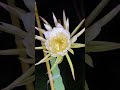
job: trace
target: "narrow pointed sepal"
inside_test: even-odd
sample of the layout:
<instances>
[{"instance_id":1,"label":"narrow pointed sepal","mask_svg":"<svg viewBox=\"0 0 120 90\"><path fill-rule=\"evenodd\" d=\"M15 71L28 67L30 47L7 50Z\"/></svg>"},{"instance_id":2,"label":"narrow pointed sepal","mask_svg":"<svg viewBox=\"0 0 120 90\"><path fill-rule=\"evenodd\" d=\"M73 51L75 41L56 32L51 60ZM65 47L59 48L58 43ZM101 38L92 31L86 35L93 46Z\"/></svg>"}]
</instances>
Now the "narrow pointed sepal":
<instances>
[{"instance_id":1,"label":"narrow pointed sepal","mask_svg":"<svg viewBox=\"0 0 120 90\"><path fill-rule=\"evenodd\" d=\"M45 42L46 40L44 38L37 35L35 35L35 39Z\"/></svg>"},{"instance_id":2,"label":"narrow pointed sepal","mask_svg":"<svg viewBox=\"0 0 120 90\"><path fill-rule=\"evenodd\" d=\"M85 44L77 43L73 43L71 46L71 48L80 48L85 47Z\"/></svg>"},{"instance_id":3,"label":"narrow pointed sepal","mask_svg":"<svg viewBox=\"0 0 120 90\"><path fill-rule=\"evenodd\" d=\"M85 32L85 28L84 27L81 31L76 34L77 36L78 37Z\"/></svg>"},{"instance_id":4,"label":"narrow pointed sepal","mask_svg":"<svg viewBox=\"0 0 120 90\"><path fill-rule=\"evenodd\" d=\"M63 22L65 28L66 22L66 17L64 9L63 12Z\"/></svg>"},{"instance_id":5,"label":"narrow pointed sepal","mask_svg":"<svg viewBox=\"0 0 120 90\"><path fill-rule=\"evenodd\" d=\"M43 29L41 29L37 27L35 27L35 29L44 34L46 31Z\"/></svg>"},{"instance_id":6,"label":"narrow pointed sepal","mask_svg":"<svg viewBox=\"0 0 120 90\"><path fill-rule=\"evenodd\" d=\"M76 33L83 24L85 20L84 18L73 31L71 34L71 37Z\"/></svg>"},{"instance_id":7,"label":"narrow pointed sepal","mask_svg":"<svg viewBox=\"0 0 120 90\"><path fill-rule=\"evenodd\" d=\"M39 47L35 47L36 51L37 50L45 49L45 47L41 47L43 46Z\"/></svg>"},{"instance_id":8,"label":"narrow pointed sepal","mask_svg":"<svg viewBox=\"0 0 120 90\"><path fill-rule=\"evenodd\" d=\"M50 25L46 24L44 24L46 30L51 31L52 29Z\"/></svg>"},{"instance_id":9,"label":"narrow pointed sepal","mask_svg":"<svg viewBox=\"0 0 120 90\"><path fill-rule=\"evenodd\" d=\"M67 17L66 26L66 30L69 30L69 19Z\"/></svg>"},{"instance_id":10,"label":"narrow pointed sepal","mask_svg":"<svg viewBox=\"0 0 120 90\"><path fill-rule=\"evenodd\" d=\"M42 63L47 62L45 61L49 58L50 54L49 54L37 63L34 65L38 65Z\"/></svg>"},{"instance_id":11,"label":"narrow pointed sepal","mask_svg":"<svg viewBox=\"0 0 120 90\"><path fill-rule=\"evenodd\" d=\"M71 43L72 43L76 42L78 37L83 33L84 33L85 29L84 27L81 31L71 38Z\"/></svg>"},{"instance_id":12,"label":"narrow pointed sepal","mask_svg":"<svg viewBox=\"0 0 120 90\"><path fill-rule=\"evenodd\" d=\"M73 78L75 81L75 77L73 65L71 60L67 52L66 57L68 62L72 73Z\"/></svg>"},{"instance_id":13,"label":"narrow pointed sepal","mask_svg":"<svg viewBox=\"0 0 120 90\"><path fill-rule=\"evenodd\" d=\"M69 49L68 51L72 54L74 55L74 53L73 49Z\"/></svg>"},{"instance_id":14,"label":"narrow pointed sepal","mask_svg":"<svg viewBox=\"0 0 120 90\"><path fill-rule=\"evenodd\" d=\"M56 27L58 23L58 22L53 12L53 18L55 25Z\"/></svg>"},{"instance_id":15,"label":"narrow pointed sepal","mask_svg":"<svg viewBox=\"0 0 120 90\"><path fill-rule=\"evenodd\" d=\"M44 23L50 25L47 21L48 20L46 20L42 17L40 15L40 17Z\"/></svg>"}]
</instances>

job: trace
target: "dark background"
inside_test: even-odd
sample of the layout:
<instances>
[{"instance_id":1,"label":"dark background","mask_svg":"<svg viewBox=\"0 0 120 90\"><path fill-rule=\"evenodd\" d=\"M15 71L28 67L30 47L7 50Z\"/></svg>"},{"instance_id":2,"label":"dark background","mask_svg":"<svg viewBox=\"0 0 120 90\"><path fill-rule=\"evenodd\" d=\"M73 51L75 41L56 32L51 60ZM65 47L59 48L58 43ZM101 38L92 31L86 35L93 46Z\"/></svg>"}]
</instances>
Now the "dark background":
<instances>
[{"instance_id":1,"label":"dark background","mask_svg":"<svg viewBox=\"0 0 120 90\"><path fill-rule=\"evenodd\" d=\"M97 53L93 53L89 54L91 55L94 62L94 67L93 69L86 65L86 77L90 90L120 90L120 82L119 84L120 78L120 49L118 50L114 50L103 52ZM120 13L119 13L107 24L103 27L102 26L102 30L100 34L95 40L103 41L107 41L120 43L120 26ZM101 18L114 8L119 4L120 4L120 0L111 0L103 10L100 14L94 21L94 22L100 19ZM85 2L86 8L86 18L90 13L98 4L101 0L86 0L86 4Z\"/></svg>"}]
</instances>

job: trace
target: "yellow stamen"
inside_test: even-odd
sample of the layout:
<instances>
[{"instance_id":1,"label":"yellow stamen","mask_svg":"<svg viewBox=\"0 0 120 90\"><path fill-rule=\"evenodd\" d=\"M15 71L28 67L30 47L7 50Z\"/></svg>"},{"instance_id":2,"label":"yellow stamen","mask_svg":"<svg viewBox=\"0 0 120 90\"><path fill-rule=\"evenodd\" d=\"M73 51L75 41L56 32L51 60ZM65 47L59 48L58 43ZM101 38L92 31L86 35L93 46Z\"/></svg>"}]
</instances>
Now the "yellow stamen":
<instances>
[{"instance_id":1,"label":"yellow stamen","mask_svg":"<svg viewBox=\"0 0 120 90\"><path fill-rule=\"evenodd\" d=\"M67 36L63 35L63 33L59 33L58 36L54 37L51 38L49 42L50 47L52 52L56 54L57 52L61 52L67 48L68 46L68 40Z\"/></svg>"}]
</instances>

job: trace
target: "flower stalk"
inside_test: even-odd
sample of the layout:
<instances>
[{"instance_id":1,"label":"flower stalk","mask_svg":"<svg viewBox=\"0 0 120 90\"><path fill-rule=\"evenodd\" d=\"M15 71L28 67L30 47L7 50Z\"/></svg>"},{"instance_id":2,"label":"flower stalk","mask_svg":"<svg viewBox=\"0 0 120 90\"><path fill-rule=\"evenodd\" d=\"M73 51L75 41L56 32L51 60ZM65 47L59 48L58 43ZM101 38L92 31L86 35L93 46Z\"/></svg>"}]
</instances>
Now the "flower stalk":
<instances>
[{"instance_id":1,"label":"flower stalk","mask_svg":"<svg viewBox=\"0 0 120 90\"><path fill-rule=\"evenodd\" d=\"M49 62L47 60L46 62L46 66L48 73L48 78L49 76L51 90L55 90L54 87L53 79L51 79L52 77L52 75ZM37 7L35 2L35 15L38 28L42 29L41 28L41 26L39 17ZM43 35L40 31L39 33L42 38L43 36ZM48 55L44 52L43 52L45 57ZM42 44L41 42L42 46L44 45ZM43 50L45 50L44 48Z\"/></svg>"}]
</instances>

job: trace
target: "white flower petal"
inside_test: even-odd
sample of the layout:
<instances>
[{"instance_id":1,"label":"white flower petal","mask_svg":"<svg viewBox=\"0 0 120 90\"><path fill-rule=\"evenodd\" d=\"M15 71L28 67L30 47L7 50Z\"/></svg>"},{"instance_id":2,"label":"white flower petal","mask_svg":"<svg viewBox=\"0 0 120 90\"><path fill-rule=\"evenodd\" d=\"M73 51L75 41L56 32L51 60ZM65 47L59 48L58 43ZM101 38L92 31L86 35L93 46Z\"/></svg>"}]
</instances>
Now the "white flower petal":
<instances>
[{"instance_id":1,"label":"white flower petal","mask_svg":"<svg viewBox=\"0 0 120 90\"><path fill-rule=\"evenodd\" d=\"M68 51L74 55L74 53L73 49L70 48Z\"/></svg>"},{"instance_id":2,"label":"white flower petal","mask_svg":"<svg viewBox=\"0 0 120 90\"><path fill-rule=\"evenodd\" d=\"M52 30L51 26L47 24L44 24L45 28L49 31Z\"/></svg>"},{"instance_id":3,"label":"white flower petal","mask_svg":"<svg viewBox=\"0 0 120 90\"><path fill-rule=\"evenodd\" d=\"M44 34L45 38L48 39L50 35L51 31L46 31Z\"/></svg>"},{"instance_id":4,"label":"white flower petal","mask_svg":"<svg viewBox=\"0 0 120 90\"><path fill-rule=\"evenodd\" d=\"M40 16L40 17L44 23L50 25L47 21L48 20L46 20Z\"/></svg>"},{"instance_id":5,"label":"white flower petal","mask_svg":"<svg viewBox=\"0 0 120 90\"><path fill-rule=\"evenodd\" d=\"M69 30L69 19L67 17L66 26L66 30Z\"/></svg>"},{"instance_id":6,"label":"white flower petal","mask_svg":"<svg viewBox=\"0 0 120 90\"><path fill-rule=\"evenodd\" d=\"M44 49L46 47L41 47L43 46L39 47L35 47L36 50Z\"/></svg>"},{"instance_id":7,"label":"white flower petal","mask_svg":"<svg viewBox=\"0 0 120 90\"><path fill-rule=\"evenodd\" d=\"M67 49L62 52L58 52L57 55L61 55L62 56L66 55L68 51L67 50L69 49Z\"/></svg>"},{"instance_id":8,"label":"white flower petal","mask_svg":"<svg viewBox=\"0 0 120 90\"><path fill-rule=\"evenodd\" d=\"M69 40L70 38L70 32L69 31L64 29L65 28L53 28L53 30L51 32L50 37L57 36L58 34L58 33L62 32L64 35L68 37Z\"/></svg>"},{"instance_id":9,"label":"white flower petal","mask_svg":"<svg viewBox=\"0 0 120 90\"><path fill-rule=\"evenodd\" d=\"M57 28L63 28L63 27L59 22L56 27Z\"/></svg>"},{"instance_id":10,"label":"white flower petal","mask_svg":"<svg viewBox=\"0 0 120 90\"><path fill-rule=\"evenodd\" d=\"M51 56L56 57L59 55L63 56L66 55L67 52L70 48L71 43L70 39L70 35L69 31L64 29L61 24L58 23L57 27L54 27L52 31L46 31L44 34L47 40L46 39L45 45L47 50L50 51L51 55ZM63 42L63 41L67 43L63 44L68 46L62 46L66 48L65 49L64 48L62 52L61 50L56 52L57 51L53 51L55 50L53 46L54 46L54 43L56 47L56 41L52 41L55 40L54 38L58 39L57 38L59 39L63 37L61 36L64 36L64 38L62 42ZM62 41L57 40L60 42ZM49 43L53 42L52 43L52 44Z\"/></svg>"},{"instance_id":11,"label":"white flower petal","mask_svg":"<svg viewBox=\"0 0 120 90\"><path fill-rule=\"evenodd\" d=\"M84 22L85 20L84 18L73 31L71 34L71 37L77 32Z\"/></svg>"},{"instance_id":12,"label":"white flower petal","mask_svg":"<svg viewBox=\"0 0 120 90\"><path fill-rule=\"evenodd\" d=\"M42 37L35 35L35 39L45 42L47 41Z\"/></svg>"},{"instance_id":13,"label":"white flower petal","mask_svg":"<svg viewBox=\"0 0 120 90\"><path fill-rule=\"evenodd\" d=\"M46 62L50 55L49 53L47 56L46 56L41 60L34 65L38 65L42 63Z\"/></svg>"},{"instance_id":14,"label":"white flower petal","mask_svg":"<svg viewBox=\"0 0 120 90\"><path fill-rule=\"evenodd\" d=\"M46 53L47 53L47 54L51 52L44 50L42 51Z\"/></svg>"},{"instance_id":15,"label":"white flower petal","mask_svg":"<svg viewBox=\"0 0 120 90\"><path fill-rule=\"evenodd\" d=\"M63 11L63 20L64 28L66 25L66 17L64 9Z\"/></svg>"},{"instance_id":16,"label":"white flower petal","mask_svg":"<svg viewBox=\"0 0 120 90\"><path fill-rule=\"evenodd\" d=\"M41 29L37 27L35 27L35 29L44 34L46 31L43 29Z\"/></svg>"},{"instance_id":17,"label":"white flower petal","mask_svg":"<svg viewBox=\"0 0 120 90\"><path fill-rule=\"evenodd\" d=\"M85 29L84 27L81 31L71 38L71 43L74 43L77 39L85 30Z\"/></svg>"},{"instance_id":18,"label":"white flower petal","mask_svg":"<svg viewBox=\"0 0 120 90\"><path fill-rule=\"evenodd\" d=\"M84 27L78 34L76 34L78 38L81 34L83 34L85 30L85 29Z\"/></svg>"},{"instance_id":19,"label":"white flower petal","mask_svg":"<svg viewBox=\"0 0 120 90\"><path fill-rule=\"evenodd\" d=\"M58 22L53 12L53 18L55 25L56 27L58 23Z\"/></svg>"},{"instance_id":20,"label":"white flower petal","mask_svg":"<svg viewBox=\"0 0 120 90\"><path fill-rule=\"evenodd\" d=\"M71 38L71 43L72 43L76 42L77 38L77 36L75 36Z\"/></svg>"}]
</instances>

